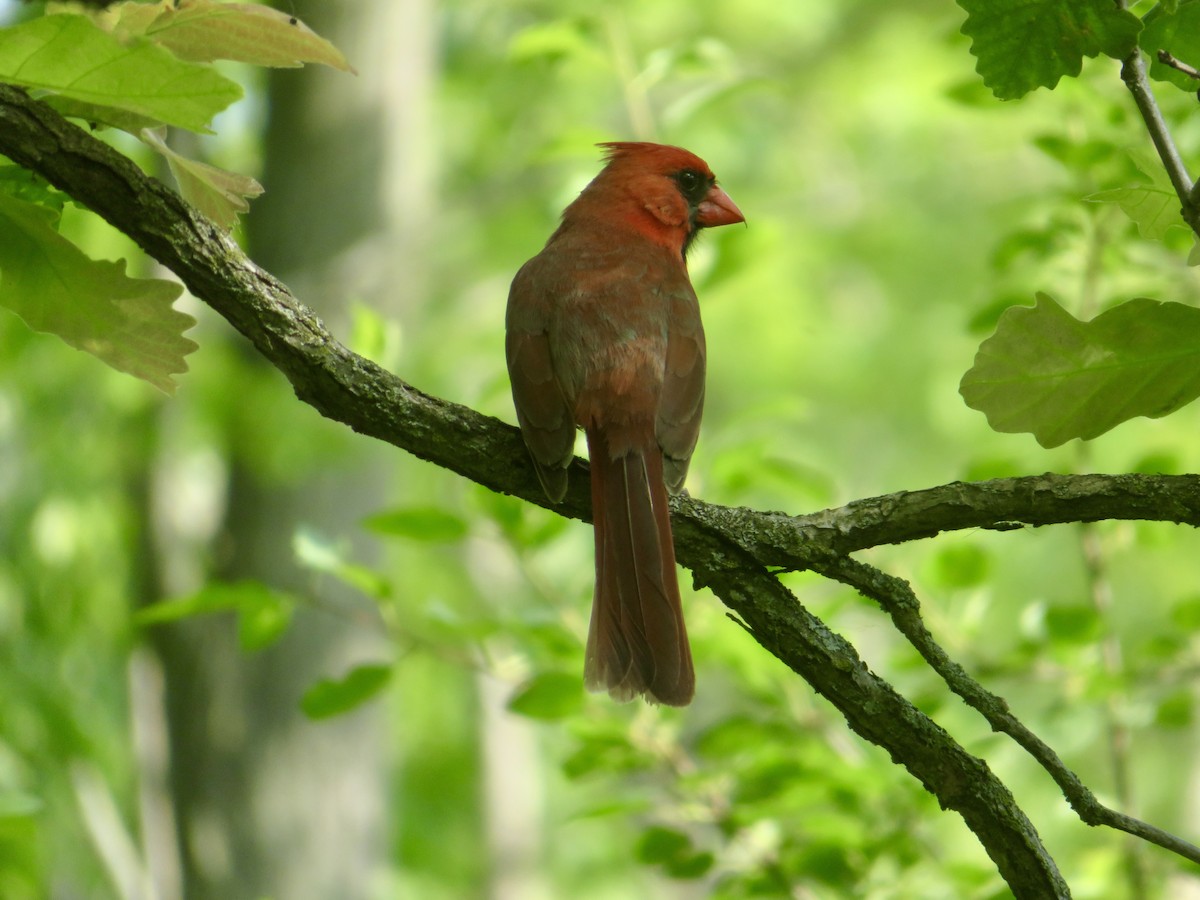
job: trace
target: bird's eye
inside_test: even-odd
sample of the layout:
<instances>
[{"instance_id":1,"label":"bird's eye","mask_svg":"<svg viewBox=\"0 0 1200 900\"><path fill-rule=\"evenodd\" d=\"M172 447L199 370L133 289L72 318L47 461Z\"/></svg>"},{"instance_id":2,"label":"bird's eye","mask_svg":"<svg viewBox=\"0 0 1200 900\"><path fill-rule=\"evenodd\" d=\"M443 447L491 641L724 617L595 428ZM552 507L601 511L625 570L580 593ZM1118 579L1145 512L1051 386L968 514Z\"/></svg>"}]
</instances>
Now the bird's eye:
<instances>
[{"instance_id":1,"label":"bird's eye","mask_svg":"<svg viewBox=\"0 0 1200 900\"><path fill-rule=\"evenodd\" d=\"M683 195L693 202L698 202L708 190L709 182L704 174L694 169L685 169L677 173L674 177Z\"/></svg>"}]
</instances>

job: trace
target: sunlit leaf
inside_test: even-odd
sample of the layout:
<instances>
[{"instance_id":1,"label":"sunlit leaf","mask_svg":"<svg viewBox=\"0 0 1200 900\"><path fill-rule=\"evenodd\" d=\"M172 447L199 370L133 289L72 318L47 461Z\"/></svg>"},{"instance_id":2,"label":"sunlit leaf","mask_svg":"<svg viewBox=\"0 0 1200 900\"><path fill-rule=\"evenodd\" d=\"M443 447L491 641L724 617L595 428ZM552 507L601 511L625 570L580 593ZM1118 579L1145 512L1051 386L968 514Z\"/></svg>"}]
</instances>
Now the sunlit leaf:
<instances>
[{"instance_id":1,"label":"sunlit leaf","mask_svg":"<svg viewBox=\"0 0 1200 900\"><path fill-rule=\"evenodd\" d=\"M131 0L106 9L98 19L120 39L143 37L165 46L181 59L204 63L224 59L271 67L297 67L306 63L323 64L344 71L352 71L343 54L329 42L312 31L293 15L264 6L203 0L180 0L149 5Z\"/></svg>"},{"instance_id":2,"label":"sunlit leaf","mask_svg":"<svg viewBox=\"0 0 1200 900\"><path fill-rule=\"evenodd\" d=\"M1122 58L1134 50L1141 23L1137 17L1110 0L958 0L959 5L969 14L961 30L972 39L971 53L977 57L976 70L998 99L1015 99L1039 87L1053 88L1063 76L1079 76L1083 57L1094 57L1102 53L1113 58Z\"/></svg>"},{"instance_id":3,"label":"sunlit leaf","mask_svg":"<svg viewBox=\"0 0 1200 900\"><path fill-rule=\"evenodd\" d=\"M263 194L263 187L253 178L224 170L186 157L174 151L165 143L163 131L146 129L141 132L142 139L165 158L184 198L226 231L234 228L238 215L249 210L248 200Z\"/></svg>"},{"instance_id":4,"label":"sunlit leaf","mask_svg":"<svg viewBox=\"0 0 1200 900\"><path fill-rule=\"evenodd\" d=\"M0 304L18 314L33 330L56 334L73 347L87 351L114 368L143 379L167 393L173 393L176 386L171 376L188 370L184 357L198 347L182 333L195 324L195 319L171 307L183 290L174 282L155 279L135 279L125 276L125 262L93 261L53 229L55 212L0 194Z\"/></svg>"},{"instance_id":5,"label":"sunlit leaf","mask_svg":"<svg viewBox=\"0 0 1200 900\"><path fill-rule=\"evenodd\" d=\"M543 720L555 720L574 714L582 708L583 700L582 678L577 675L561 672L548 672L536 676L520 688L509 701L508 708L512 711L528 717Z\"/></svg>"},{"instance_id":6,"label":"sunlit leaf","mask_svg":"<svg viewBox=\"0 0 1200 900\"><path fill-rule=\"evenodd\" d=\"M450 542L460 540L468 533L467 523L462 517L438 507L408 507L371 515L364 520L365 526L376 533L432 542Z\"/></svg>"},{"instance_id":7,"label":"sunlit leaf","mask_svg":"<svg viewBox=\"0 0 1200 900\"><path fill-rule=\"evenodd\" d=\"M86 17L79 15L52 15L0 30L0 80L27 87L49 91L95 108L109 108L149 120L204 132L214 115L242 96L240 87L211 68L183 61L161 47L142 41L127 45L102 30Z\"/></svg>"},{"instance_id":8,"label":"sunlit leaf","mask_svg":"<svg viewBox=\"0 0 1200 900\"><path fill-rule=\"evenodd\" d=\"M61 211L68 199L66 195L56 190L31 171L20 166L9 164L0 164L0 192L16 199Z\"/></svg>"},{"instance_id":9,"label":"sunlit leaf","mask_svg":"<svg viewBox=\"0 0 1200 900\"><path fill-rule=\"evenodd\" d=\"M298 561L312 569L332 575L375 599L383 599L391 595L391 584L384 576L365 566L345 560L339 549L312 532L300 529L293 538L293 548Z\"/></svg>"},{"instance_id":10,"label":"sunlit leaf","mask_svg":"<svg viewBox=\"0 0 1200 900\"><path fill-rule=\"evenodd\" d=\"M41 99L64 116L82 120L93 128L107 126L135 134L144 129L163 127L161 122L157 119L116 107L86 102L60 94L50 94Z\"/></svg>"},{"instance_id":11,"label":"sunlit leaf","mask_svg":"<svg viewBox=\"0 0 1200 900\"><path fill-rule=\"evenodd\" d=\"M985 413L992 428L1002 432L1031 432L1044 447L1055 447L1073 438L1090 439L1137 415L1155 418L1167 415L1200 396L1200 309L1142 298L1115 307L1086 323L1074 318L1048 296L1039 293L1035 307L1012 308L1001 317L995 333L980 345L973 367L963 376L959 390L968 405Z\"/></svg>"},{"instance_id":12,"label":"sunlit leaf","mask_svg":"<svg viewBox=\"0 0 1200 900\"><path fill-rule=\"evenodd\" d=\"M383 664L371 664L356 667L340 680L322 679L306 691L301 701L301 709L310 719L321 719L331 717L356 708L380 692L389 682L392 672L392 666Z\"/></svg>"},{"instance_id":13,"label":"sunlit leaf","mask_svg":"<svg viewBox=\"0 0 1200 900\"><path fill-rule=\"evenodd\" d=\"M518 32L509 43L508 50L509 59L514 62L526 62L539 59L559 60L564 58L585 57L602 59L582 21L563 18L540 22L530 25Z\"/></svg>"}]
</instances>

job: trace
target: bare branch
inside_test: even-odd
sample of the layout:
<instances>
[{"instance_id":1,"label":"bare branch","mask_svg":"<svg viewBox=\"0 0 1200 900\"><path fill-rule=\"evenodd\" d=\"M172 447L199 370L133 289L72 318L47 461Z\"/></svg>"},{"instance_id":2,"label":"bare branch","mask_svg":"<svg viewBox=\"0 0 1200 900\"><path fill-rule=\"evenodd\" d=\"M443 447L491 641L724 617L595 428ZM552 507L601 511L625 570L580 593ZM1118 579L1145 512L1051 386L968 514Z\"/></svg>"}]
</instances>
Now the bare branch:
<instances>
[{"instance_id":1,"label":"bare branch","mask_svg":"<svg viewBox=\"0 0 1200 900\"><path fill-rule=\"evenodd\" d=\"M744 547L760 564L798 570L812 568L823 553L843 555L867 548L931 537L945 531L983 528L1001 531L1056 524L1118 520L1149 520L1200 526L1200 475L1064 475L1046 474L973 483L955 482L917 491L906 491L854 501L842 507L799 516L711 505L691 498L677 498L676 514L735 535Z\"/></svg>"},{"instance_id":2,"label":"bare branch","mask_svg":"<svg viewBox=\"0 0 1200 900\"><path fill-rule=\"evenodd\" d=\"M1200 71L1193 67L1181 61L1165 50L1159 49L1156 54L1159 61L1194 79L1200 80Z\"/></svg>"},{"instance_id":3,"label":"bare branch","mask_svg":"<svg viewBox=\"0 0 1200 900\"><path fill-rule=\"evenodd\" d=\"M849 558L837 557L815 570L848 585L879 603L899 630L953 691L985 718L994 730L1008 735L1028 752L1052 777L1081 819L1089 825L1106 825L1158 845L1196 863L1200 863L1200 848L1166 831L1103 805L1073 771L1065 765L1056 752L1013 715L1004 699L986 690L946 653L925 627L918 598L907 583Z\"/></svg>"}]
</instances>

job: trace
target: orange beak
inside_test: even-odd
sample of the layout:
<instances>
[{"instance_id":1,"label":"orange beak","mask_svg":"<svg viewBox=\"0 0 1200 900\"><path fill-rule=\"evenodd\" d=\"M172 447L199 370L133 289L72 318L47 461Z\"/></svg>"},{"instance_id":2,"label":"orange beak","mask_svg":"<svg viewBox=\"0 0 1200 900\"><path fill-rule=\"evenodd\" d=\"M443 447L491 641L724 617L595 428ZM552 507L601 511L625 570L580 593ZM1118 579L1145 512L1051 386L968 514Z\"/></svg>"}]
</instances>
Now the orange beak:
<instances>
[{"instance_id":1,"label":"orange beak","mask_svg":"<svg viewBox=\"0 0 1200 900\"><path fill-rule=\"evenodd\" d=\"M703 227L713 227L737 223L745 221L743 214L729 196L718 186L714 185L700 203L698 207L697 224Z\"/></svg>"}]
</instances>

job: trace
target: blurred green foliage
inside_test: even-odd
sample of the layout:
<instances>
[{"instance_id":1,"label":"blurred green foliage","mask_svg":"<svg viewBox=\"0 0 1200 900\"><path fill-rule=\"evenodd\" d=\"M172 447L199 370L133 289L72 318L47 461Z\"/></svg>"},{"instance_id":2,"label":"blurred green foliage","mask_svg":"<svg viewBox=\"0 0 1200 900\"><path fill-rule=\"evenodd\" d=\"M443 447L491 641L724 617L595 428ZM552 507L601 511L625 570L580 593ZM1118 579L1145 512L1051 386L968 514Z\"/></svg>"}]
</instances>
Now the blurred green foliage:
<instances>
[{"instance_id":1,"label":"blurred green foliage","mask_svg":"<svg viewBox=\"0 0 1200 900\"><path fill-rule=\"evenodd\" d=\"M434 213L421 227L428 293L407 297L394 323L359 314L355 336L413 384L512 421L500 338L507 283L599 164L595 141L626 138L677 142L704 156L748 217L748 227L705 236L691 264L709 335L708 408L688 490L714 502L801 513L881 493L969 478L1054 471L1197 471L1196 409L1125 423L1092 443L1041 449L1029 435L998 434L962 402L956 385L1005 308L1046 292L1083 320L1136 295L1196 305L1197 287L1181 234L1148 240L1115 204L1084 201L1139 181L1127 151L1148 142L1111 59L1082 60L1082 76L1002 105L980 87L959 7L940 2L586 4L569 0L451 0L432 9L437 60L431 92ZM686 711L616 705L578 690L592 569L588 528L475 486L414 459L395 460L396 485L364 525L384 552L381 563L355 558L340 538L296 528L296 553L313 578L341 581L376 602L395 658L332 673L306 696L310 715L327 715L382 695L394 721L394 851L379 896L485 897L503 865L485 831L496 715L522 736L504 748L508 776L529 788L527 896L1002 898L1006 888L970 832L736 626L707 592L686 598L699 680L698 701ZM203 577L222 552L214 499L234 462L264 481L298 485L354 467L352 442L298 404L279 376L248 367L214 316L196 305L198 352L172 401L4 315L0 324L0 897L112 896L108 870L88 830L78 767L99 773L132 840L140 827L129 692L131 656L142 640L152 572L168 554L185 554ZM1184 836L1195 831L1197 634L1197 535L1162 523L1105 523L1097 526L955 534L862 555L915 585L930 629L960 663L998 693L1104 798ZM781 576L809 608L853 641L872 666L1001 774L1040 830L1078 898L1138 897L1136 868L1153 897L1196 882L1195 873L1158 850L1131 851L1119 835L1087 829L1025 755L958 702L865 600L807 573ZM242 582L178 595L198 613L241 614L252 645L269 643L301 597ZM68 204L61 230L96 258L137 257L121 237ZM1156 86L1185 159L1200 159L1200 125L1190 93ZM253 168L253 133L222 132L211 152ZM169 548L151 539L155 518L168 521Z\"/></svg>"}]
</instances>

